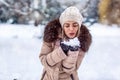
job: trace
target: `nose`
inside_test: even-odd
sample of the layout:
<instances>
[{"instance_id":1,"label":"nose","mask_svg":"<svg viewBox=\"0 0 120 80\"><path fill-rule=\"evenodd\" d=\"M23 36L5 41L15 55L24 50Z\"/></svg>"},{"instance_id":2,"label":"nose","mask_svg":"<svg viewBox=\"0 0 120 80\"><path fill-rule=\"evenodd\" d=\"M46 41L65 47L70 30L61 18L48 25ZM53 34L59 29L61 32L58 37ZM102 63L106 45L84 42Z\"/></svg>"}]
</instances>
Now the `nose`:
<instances>
[{"instance_id":1,"label":"nose","mask_svg":"<svg viewBox=\"0 0 120 80\"><path fill-rule=\"evenodd\" d=\"M72 24L71 26L70 24L69 30L73 30Z\"/></svg>"}]
</instances>

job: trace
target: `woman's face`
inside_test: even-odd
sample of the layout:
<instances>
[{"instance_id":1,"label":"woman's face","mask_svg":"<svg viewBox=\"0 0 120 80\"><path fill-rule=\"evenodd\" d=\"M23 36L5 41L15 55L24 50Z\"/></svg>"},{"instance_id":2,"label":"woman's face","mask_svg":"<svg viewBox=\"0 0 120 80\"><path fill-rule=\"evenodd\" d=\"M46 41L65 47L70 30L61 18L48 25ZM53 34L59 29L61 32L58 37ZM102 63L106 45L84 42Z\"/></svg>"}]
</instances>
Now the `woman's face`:
<instances>
[{"instance_id":1,"label":"woman's face","mask_svg":"<svg viewBox=\"0 0 120 80\"><path fill-rule=\"evenodd\" d=\"M76 37L79 27L79 24L76 22L72 21L68 21L64 23L63 28L65 34L68 38L72 38Z\"/></svg>"}]
</instances>

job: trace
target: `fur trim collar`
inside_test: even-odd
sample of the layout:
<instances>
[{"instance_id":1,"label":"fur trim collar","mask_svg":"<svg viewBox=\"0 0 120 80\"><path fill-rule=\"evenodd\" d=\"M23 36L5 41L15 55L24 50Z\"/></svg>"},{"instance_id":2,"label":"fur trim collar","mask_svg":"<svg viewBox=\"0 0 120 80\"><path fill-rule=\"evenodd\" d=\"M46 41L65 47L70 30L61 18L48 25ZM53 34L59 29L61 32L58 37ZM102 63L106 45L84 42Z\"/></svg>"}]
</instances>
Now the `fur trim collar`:
<instances>
[{"instance_id":1,"label":"fur trim collar","mask_svg":"<svg viewBox=\"0 0 120 80\"><path fill-rule=\"evenodd\" d=\"M54 42L58 39L59 39L58 35L59 35L62 29L61 30L61 26L59 20L60 19L54 19L56 20L51 21L46 25L43 38L44 41L50 43L50 42ZM92 41L92 37L89 31L86 26L82 24L80 30L80 34L78 38L81 43L81 49L85 52L87 52Z\"/></svg>"}]
</instances>

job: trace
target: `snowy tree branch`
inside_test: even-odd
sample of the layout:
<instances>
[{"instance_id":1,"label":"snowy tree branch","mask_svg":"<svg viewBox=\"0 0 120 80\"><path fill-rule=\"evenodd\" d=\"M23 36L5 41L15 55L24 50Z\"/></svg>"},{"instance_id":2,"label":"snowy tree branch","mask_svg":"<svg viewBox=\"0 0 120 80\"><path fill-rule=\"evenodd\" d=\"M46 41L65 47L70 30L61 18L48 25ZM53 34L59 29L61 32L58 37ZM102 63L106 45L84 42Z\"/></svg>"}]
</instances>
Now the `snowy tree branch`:
<instances>
[{"instance_id":1,"label":"snowy tree branch","mask_svg":"<svg viewBox=\"0 0 120 80\"><path fill-rule=\"evenodd\" d=\"M4 0L0 0L0 2L1 2L8 7L10 7L10 5L6 2Z\"/></svg>"},{"instance_id":2,"label":"snowy tree branch","mask_svg":"<svg viewBox=\"0 0 120 80\"><path fill-rule=\"evenodd\" d=\"M87 0L86 4L84 6L81 10L81 12L85 12L83 11L87 9L89 5L87 5L91 3L89 2L92 0Z\"/></svg>"}]
</instances>

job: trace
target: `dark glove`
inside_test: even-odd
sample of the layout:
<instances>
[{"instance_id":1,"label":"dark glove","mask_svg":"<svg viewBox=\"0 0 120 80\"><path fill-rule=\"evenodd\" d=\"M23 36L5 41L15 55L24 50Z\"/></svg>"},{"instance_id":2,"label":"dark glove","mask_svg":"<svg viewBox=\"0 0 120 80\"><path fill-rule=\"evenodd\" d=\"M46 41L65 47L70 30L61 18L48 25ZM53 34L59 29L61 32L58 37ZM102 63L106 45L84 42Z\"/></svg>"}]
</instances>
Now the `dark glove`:
<instances>
[{"instance_id":1,"label":"dark glove","mask_svg":"<svg viewBox=\"0 0 120 80\"><path fill-rule=\"evenodd\" d=\"M78 46L69 46L69 50L72 51L78 51L80 47Z\"/></svg>"},{"instance_id":2,"label":"dark glove","mask_svg":"<svg viewBox=\"0 0 120 80\"><path fill-rule=\"evenodd\" d=\"M80 43L81 42L77 39L79 38L73 38L75 39L71 39L67 41L62 41L61 40L60 45L65 54L67 55L67 53L69 50L72 51L78 51L81 46Z\"/></svg>"},{"instance_id":3,"label":"dark glove","mask_svg":"<svg viewBox=\"0 0 120 80\"><path fill-rule=\"evenodd\" d=\"M67 53L69 50L69 46L64 44L65 43L60 43L60 45L64 53L67 55Z\"/></svg>"}]
</instances>

